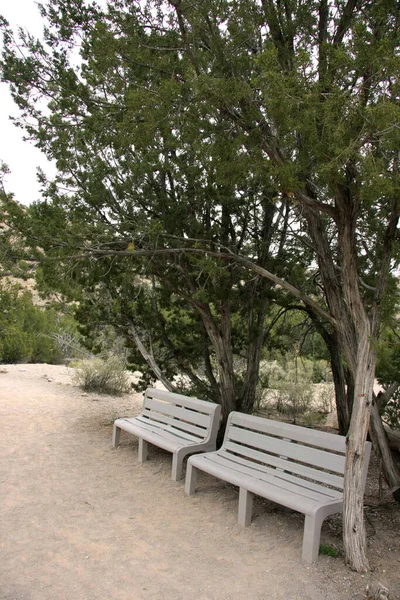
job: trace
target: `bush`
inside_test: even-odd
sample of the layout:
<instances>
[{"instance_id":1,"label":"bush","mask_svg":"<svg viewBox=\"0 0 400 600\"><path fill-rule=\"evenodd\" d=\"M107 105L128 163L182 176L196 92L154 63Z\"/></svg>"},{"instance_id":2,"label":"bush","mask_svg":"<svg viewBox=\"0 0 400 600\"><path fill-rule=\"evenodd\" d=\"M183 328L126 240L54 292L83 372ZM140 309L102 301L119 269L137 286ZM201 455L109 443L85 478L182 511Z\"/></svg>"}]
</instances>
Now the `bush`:
<instances>
[{"instance_id":1,"label":"bush","mask_svg":"<svg viewBox=\"0 0 400 600\"><path fill-rule=\"evenodd\" d=\"M276 411L285 418L290 419L295 423L300 420L303 424L312 425L322 422L334 407L334 392L331 384L315 384L315 381L327 381L331 378L328 363L322 360L314 361L290 353L281 357L280 361L263 362L260 366L259 384L263 388L256 409L263 411L268 410ZM268 397L265 393L265 388L269 388Z\"/></svg>"},{"instance_id":2,"label":"bush","mask_svg":"<svg viewBox=\"0 0 400 600\"><path fill-rule=\"evenodd\" d=\"M35 362L58 363L63 360L66 356L70 356L71 347L67 348L63 347L59 340L64 340L66 336L70 339L74 350L78 350L80 344L75 321L69 316L63 315L53 308L35 306L33 302L31 293L26 290L21 293L18 286L5 285L0 282L0 361L9 363L18 362Z\"/></svg>"},{"instance_id":3,"label":"bush","mask_svg":"<svg viewBox=\"0 0 400 600\"><path fill-rule=\"evenodd\" d=\"M311 384L304 382L298 382L291 381L287 382L282 382L276 392L276 410L283 415L288 416L295 424L299 417L303 415L310 409L313 399L313 390Z\"/></svg>"},{"instance_id":4,"label":"bush","mask_svg":"<svg viewBox=\"0 0 400 600\"><path fill-rule=\"evenodd\" d=\"M80 361L75 368L74 380L76 384L86 391L117 395L127 393L131 388L129 378L126 369L126 358L117 355L106 358L96 358Z\"/></svg>"},{"instance_id":5,"label":"bush","mask_svg":"<svg viewBox=\"0 0 400 600\"><path fill-rule=\"evenodd\" d=\"M21 362L29 360L31 356L33 344L32 336L31 336L26 332L15 326L11 325L11 326L4 328L1 333L1 360L8 363Z\"/></svg>"},{"instance_id":6,"label":"bush","mask_svg":"<svg viewBox=\"0 0 400 600\"><path fill-rule=\"evenodd\" d=\"M312 363L312 383L327 383L333 381L331 370L328 362L324 360L313 360ZM308 359L307 362L311 362Z\"/></svg>"}]
</instances>

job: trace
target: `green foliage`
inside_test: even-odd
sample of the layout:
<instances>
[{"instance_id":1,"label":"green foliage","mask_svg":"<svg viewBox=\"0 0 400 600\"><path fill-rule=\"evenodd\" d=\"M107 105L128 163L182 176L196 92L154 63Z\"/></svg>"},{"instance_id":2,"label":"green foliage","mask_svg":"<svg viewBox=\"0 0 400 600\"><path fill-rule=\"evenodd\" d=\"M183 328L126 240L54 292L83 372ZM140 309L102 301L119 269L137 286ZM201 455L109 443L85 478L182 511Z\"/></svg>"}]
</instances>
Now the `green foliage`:
<instances>
[{"instance_id":1,"label":"green foliage","mask_svg":"<svg viewBox=\"0 0 400 600\"><path fill-rule=\"evenodd\" d=\"M329 3L326 18L320 2L296 3L230 3L211 0L190 4L150 0L146 3L110 2L104 9L78 0L55 0L40 7L47 28L41 41L21 31L18 41L5 23L1 78L9 83L21 114L21 124L42 151L58 165L54 182L42 177L44 200L24 212L10 202L7 209L11 222L20 228L39 263L38 277L43 293L53 290L79 302L80 319L90 342L89 323L112 324L126 340L131 368L140 367L146 380L152 377L149 357L154 358L167 378L183 373L192 389L223 403L228 388L231 403L251 411L262 345L267 343L275 358L293 348L293 339L308 358L327 359L321 340L332 334L332 322L313 319L298 305L290 328L280 323L269 329L278 305L288 310L288 292L230 262L222 263L212 252L243 256L299 287L325 311L344 302L330 302L327 292L328 279L338 300L342 295L345 270L342 234L350 224L354 256L363 285L359 292L367 310L374 306L384 253L390 245L383 243L398 202L398 85L399 57L395 2L359 4ZM392 313L393 278L388 294L379 303L387 320ZM148 355L135 349L129 328L133 322ZM235 356L243 357L246 367L237 374L233 367ZM134 251L175 250L174 254L139 255ZM400 258L397 238L389 249L394 263ZM322 368L314 367L313 381L326 378ZM305 324L319 333L298 335ZM181 248L204 251L201 256L177 251ZM80 64L76 64L76 47L80 47ZM323 247L326 256L317 270Z\"/></svg>"},{"instance_id":2,"label":"green foliage","mask_svg":"<svg viewBox=\"0 0 400 600\"><path fill-rule=\"evenodd\" d=\"M13 200L12 194L6 193L3 177L10 172L8 168L0 159L0 276L11 275L25 280L33 276L34 265L29 259L30 257L24 244L24 237L14 228L9 220L9 208L16 204Z\"/></svg>"},{"instance_id":3,"label":"green foliage","mask_svg":"<svg viewBox=\"0 0 400 600\"><path fill-rule=\"evenodd\" d=\"M15 324L2 328L0 333L1 339L1 353L0 360L7 363L22 362L29 362L32 356L34 343L33 336L27 332L22 330Z\"/></svg>"},{"instance_id":4,"label":"green foliage","mask_svg":"<svg viewBox=\"0 0 400 600\"><path fill-rule=\"evenodd\" d=\"M265 378L268 383L267 387L276 388L282 383L289 381L294 381L312 383L328 383L332 382L332 375L327 361L321 360L311 360L302 356L293 356L293 352L289 352L284 355L280 355L277 360L263 362L261 370L261 375Z\"/></svg>"},{"instance_id":5,"label":"green foliage","mask_svg":"<svg viewBox=\"0 0 400 600\"><path fill-rule=\"evenodd\" d=\"M312 373L311 377L313 383L317 384L318 383L325 383L332 382L332 373L328 364L327 361L321 360L313 360L312 363Z\"/></svg>"},{"instance_id":6,"label":"green foliage","mask_svg":"<svg viewBox=\"0 0 400 600\"><path fill-rule=\"evenodd\" d=\"M96 357L91 359L79 361L75 368L74 380L76 384L86 391L114 395L118 395L129 392L131 388L129 378L126 369L127 365L126 361L123 357L116 355L111 355L105 358Z\"/></svg>"},{"instance_id":7,"label":"green foliage","mask_svg":"<svg viewBox=\"0 0 400 600\"><path fill-rule=\"evenodd\" d=\"M335 558L339 556L339 553L337 549L331 546L323 544L321 544L319 548L319 553L323 555L333 557Z\"/></svg>"},{"instance_id":8,"label":"green foliage","mask_svg":"<svg viewBox=\"0 0 400 600\"><path fill-rule=\"evenodd\" d=\"M76 330L76 324L71 317L61 315L53 308L42 308L34 305L31 293L27 290L21 292L18 285L10 286L0 283L0 361L7 363L20 362L37 362L58 363L79 349L79 340ZM67 346L61 343L67 336L72 342Z\"/></svg>"}]
</instances>

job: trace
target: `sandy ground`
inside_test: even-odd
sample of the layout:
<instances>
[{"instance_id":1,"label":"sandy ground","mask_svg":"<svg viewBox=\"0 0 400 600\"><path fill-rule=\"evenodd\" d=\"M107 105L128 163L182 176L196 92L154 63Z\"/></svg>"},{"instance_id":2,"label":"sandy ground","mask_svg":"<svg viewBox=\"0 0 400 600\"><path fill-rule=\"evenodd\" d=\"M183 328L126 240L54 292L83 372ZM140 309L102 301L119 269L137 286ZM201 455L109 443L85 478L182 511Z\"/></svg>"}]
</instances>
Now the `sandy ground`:
<instances>
[{"instance_id":1,"label":"sandy ground","mask_svg":"<svg viewBox=\"0 0 400 600\"><path fill-rule=\"evenodd\" d=\"M300 559L304 517L259 499L255 504L253 524L244 530L236 522L238 494L235 488L203 474L199 478L199 489L194 497L185 498L183 484L170 481L171 458L168 453L152 447L149 461L143 465L137 463L137 440L122 431L120 448L116 450L111 447L112 421L119 416L132 416L140 410L141 397L133 394L122 398L85 394L71 384L71 371L63 366L33 365L10 365L0 371L0 600L268 600L345 600L365 598L365 587L368 582L375 590L380 582L389 589L391 600L400 599L399 507L390 502L379 508L368 508L369 554L373 571L364 577L345 568L342 559L321 556L315 566L305 566ZM341 549L340 517L333 517L323 527L322 542Z\"/></svg>"}]
</instances>

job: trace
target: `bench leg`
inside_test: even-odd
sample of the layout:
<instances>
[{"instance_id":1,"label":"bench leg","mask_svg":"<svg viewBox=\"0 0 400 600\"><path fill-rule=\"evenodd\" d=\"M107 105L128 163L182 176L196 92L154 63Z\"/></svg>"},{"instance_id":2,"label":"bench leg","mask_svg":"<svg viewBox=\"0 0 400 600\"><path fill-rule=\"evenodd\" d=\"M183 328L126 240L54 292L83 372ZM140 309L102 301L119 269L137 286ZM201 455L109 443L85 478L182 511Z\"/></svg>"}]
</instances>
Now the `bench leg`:
<instances>
[{"instance_id":1,"label":"bench leg","mask_svg":"<svg viewBox=\"0 0 400 600\"><path fill-rule=\"evenodd\" d=\"M319 552L321 529L324 518L325 518L322 510L319 514L317 511L315 515L307 515L305 518L302 554L302 559L308 563L311 563L317 560Z\"/></svg>"},{"instance_id":2,"label":"bench leg","mask_svg":"<svg viewBox=\"0 0 400 600\"><path fill-rule=\"evenodd\" d=\"M114 423L113 429L112 444L114 448L118 447L120 442L120 435L121 429L117 426Z\"/></svg>"},{"instance_id":3,"label":"bench leg","mask_svg":"<svg viewBox=\"0 0 400 600\"><path fill-rule=\"evenodd\" d=\"M253 498L253 494L244 488L239 488L239 496L238 519L238 523L243 526L250 526L252 518Z\"/></svg>"},{"instance_id":4,"label":"bench leg","mask_svg":"<svg viewBox=\"0 0 400 600\"><path fill-rule=\"evenodd\" d=\"M197 474L198 470L190 463L190 459L189 458L187 465L186 473L185 488L185 494L189 496L193 494L194 494L196 488L197 482Z\"/></svg>"},{"instance_id":5,"label":"bench leg","mask_svg":"<svg viewBox=\"0 0 400 600\"><path fill-rule=\"evenodd\" d=\"M140 463L144 463L147 459L148 451L148 442L144 440L141 438L139 438L139 442L138 459Z\"/></svg>"},{"instance_id":6,"label":"bench leg","mask_svg":"<svg viewBox=\"0 0 400 600\"><path fill-rule=\"evenodd\" d=\"M183 464L184 454L178 452L173 452L172 465L172 474L171 476L173 481L177 482L180 481L182 474L182 470Z\"/></svg>"}]
</instances>

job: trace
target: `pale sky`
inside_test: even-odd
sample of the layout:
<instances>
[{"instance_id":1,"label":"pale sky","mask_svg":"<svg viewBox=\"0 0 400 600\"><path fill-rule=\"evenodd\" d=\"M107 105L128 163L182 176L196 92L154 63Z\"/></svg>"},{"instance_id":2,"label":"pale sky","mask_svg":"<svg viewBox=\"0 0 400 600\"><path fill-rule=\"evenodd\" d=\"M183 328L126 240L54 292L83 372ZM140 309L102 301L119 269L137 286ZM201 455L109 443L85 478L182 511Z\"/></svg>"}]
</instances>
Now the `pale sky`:
<instances>
[{"instance_id":1,"label":"pale sky","mask_svg":"<svg viewBox=\"0 0 400 600\"><path fill-rule=\"evenodd\" d=\"M7 176L5 181L7 191L14 193L15 199L24 204L28 204L40 198L39 185L36 178L36 169L38 165L51 177L55 171L53 165L49 163L42 153L30 143L23 141L23 132L14 126L9 119L10 115L18 116L18 110L11 97L6 84L0 82L0 160L4 161L11 168L11 174ZM40 38L42 27L41 19L35 0L0 0L0 14L5 17L15 31L17 25L27 29L33 34ZM0 39L0 48L3 43Z\"/></svg>"}]
</instances>

